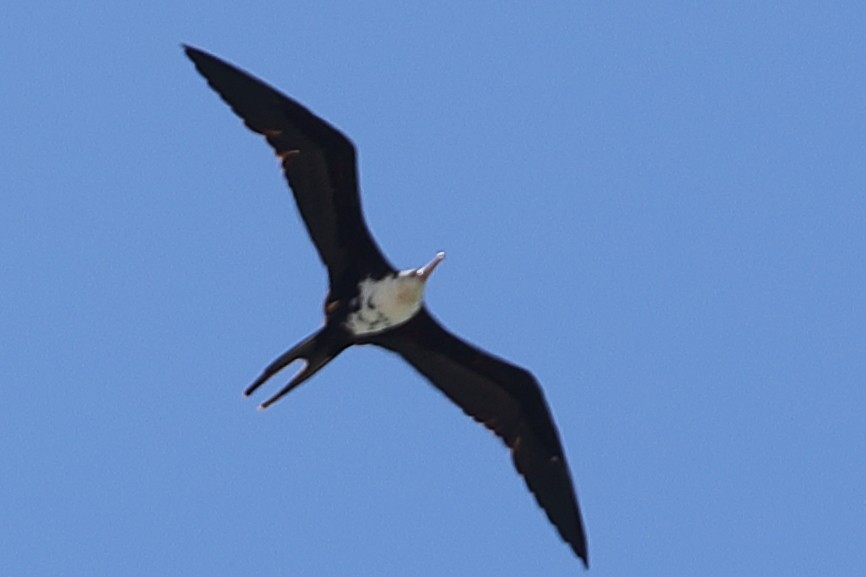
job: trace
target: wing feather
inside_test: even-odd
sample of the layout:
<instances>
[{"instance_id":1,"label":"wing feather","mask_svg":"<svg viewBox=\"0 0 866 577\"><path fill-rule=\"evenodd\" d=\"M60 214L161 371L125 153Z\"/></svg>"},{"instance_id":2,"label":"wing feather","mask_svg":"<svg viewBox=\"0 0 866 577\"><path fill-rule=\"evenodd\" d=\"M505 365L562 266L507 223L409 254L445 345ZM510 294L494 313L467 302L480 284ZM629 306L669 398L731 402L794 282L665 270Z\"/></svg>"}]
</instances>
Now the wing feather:
<instances>
[{"instance_id":1,"label":"wing feather","mask_svg":"<svg viewBox=\"0 0 866 577\"><path fill-rule=\"evenodd\" d=\"M359 197L355 149L351 141L336 129L297 102L243 71L212 55L185 45L185 52L208 83L243 121L248 128L264 136L279 158L304 222L321 259L328 269L332 288L348 283L353 286L362 273L381 275L393 270L374 241L364 220Z\"/></svg>"},{"instance_id":2,"label":"wing feather","mask_svg":"<svg viewBox=\"0 0 866 577\"><path fill-rule=\"evenodd\" d=\"M423 308L413 319L400 327L372 338L373 343L399 354L467 414L493 431L511 450L513 463L551 522L576 554L588 566L587 546L579 506L560 439L541 389L536 380L529 372L495 357L465 342L445 329Z\"/></svg>"}]
</instances>

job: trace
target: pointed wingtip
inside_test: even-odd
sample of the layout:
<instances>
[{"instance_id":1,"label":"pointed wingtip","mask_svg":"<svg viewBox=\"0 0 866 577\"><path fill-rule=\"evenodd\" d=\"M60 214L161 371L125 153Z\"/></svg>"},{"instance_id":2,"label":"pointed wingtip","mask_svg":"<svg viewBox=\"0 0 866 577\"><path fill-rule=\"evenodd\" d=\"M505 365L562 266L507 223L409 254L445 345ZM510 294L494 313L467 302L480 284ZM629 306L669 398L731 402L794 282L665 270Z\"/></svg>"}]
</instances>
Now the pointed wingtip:
<instances>
[{"instance_id":1,"label":"pointed wingtip","mask_svg":"<svg viewBox=\"0 0 866 577\"><path fill-rule=\"evenodd\" d=\"M208 57L215 58L206 52L194 46L184 43L180 45L184 52L186 56L198 66L200 62Z\"/></svg>"}]
</instances>

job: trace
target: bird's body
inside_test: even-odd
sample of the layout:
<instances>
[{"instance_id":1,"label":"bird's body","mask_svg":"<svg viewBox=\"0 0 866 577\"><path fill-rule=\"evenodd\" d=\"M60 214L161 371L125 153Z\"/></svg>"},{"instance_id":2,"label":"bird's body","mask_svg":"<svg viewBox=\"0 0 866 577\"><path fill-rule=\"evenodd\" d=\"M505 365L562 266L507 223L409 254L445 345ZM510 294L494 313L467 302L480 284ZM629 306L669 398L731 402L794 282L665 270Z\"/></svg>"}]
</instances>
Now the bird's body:
<instances>
[{"instance_id":1,"label":"bird's body","mask_svg":"<svg viewBox=\"0 0 866 577\"><path fill-rule=\"evenodd\" d=\"M423 304L423 290L430 275L445 256L442 252L422 268L398 271L383 256L364 222L359 199L354 146L344 135L298 103L228 63L195 48L185 47L186 53L209 83L255 133L263 134L279 158L311 238L328 270L330 290L325 302L325 326L273 361L245 391L247 396L290 363L301 359L303 367L284 388L260 405L267 408L351 345L374 344L399 354L467 414L493 431L511 450L514 464L552 523L577 556L588 566L586 541L581 516L559 436L540 387L531 373L485 352L451 334L432 317Z\"/></svg>"},{"instance_id":2,"label":"bird's body","mask_svg":"<svg viewBox=\"0 0 866 577\"><path fill-rule=\"evenodd\" d=\"M418 313L422 306L424 284L428 276L444 257L444 253L440 252L430 263L421 269L403 271L395 275L388 275L382 279L364 278L358 284L358 293L350 302L350 311L344 325L354 336L361 337L377 334L405 323Z\"/></svg>"}]
</instances>

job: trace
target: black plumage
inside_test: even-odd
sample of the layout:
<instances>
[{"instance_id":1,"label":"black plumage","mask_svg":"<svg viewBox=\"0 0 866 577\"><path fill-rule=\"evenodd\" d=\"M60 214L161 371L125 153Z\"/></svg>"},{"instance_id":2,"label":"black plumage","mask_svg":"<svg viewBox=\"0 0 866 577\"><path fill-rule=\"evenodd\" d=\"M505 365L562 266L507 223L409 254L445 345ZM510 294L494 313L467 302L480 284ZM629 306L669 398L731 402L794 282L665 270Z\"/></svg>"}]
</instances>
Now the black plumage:
<instances>
[{"instance_id":1,"label":"black plumage","mask_svg":"<svg viewBox=\"0 0 866 577\"><path fill-rule=\"evenodd\" d=\"M409 320L380 332L355 334L344 325L349 315L358 308L359 284L364 279L380 279L397 275L397 270L387 261L366 226L361 209L354 146L342 133L295 101L235 67L200 50L186 46L185 52L208 82L250 129L263 135L278 155L304 222L329 275L329 293L325 302L325 326L271 363L245 392L247 396L294 360L304 360L304 367L281 391L261 405L266 408L316 372L347 347L357 344L374 344L397 353L470 416L493 431L511 450L514 464L545 513L575 554L588 566L586 540L576 496L559 436L540 386L530 373L467 343L444 329L423 306Z\"/></svg>"}]
</instances>

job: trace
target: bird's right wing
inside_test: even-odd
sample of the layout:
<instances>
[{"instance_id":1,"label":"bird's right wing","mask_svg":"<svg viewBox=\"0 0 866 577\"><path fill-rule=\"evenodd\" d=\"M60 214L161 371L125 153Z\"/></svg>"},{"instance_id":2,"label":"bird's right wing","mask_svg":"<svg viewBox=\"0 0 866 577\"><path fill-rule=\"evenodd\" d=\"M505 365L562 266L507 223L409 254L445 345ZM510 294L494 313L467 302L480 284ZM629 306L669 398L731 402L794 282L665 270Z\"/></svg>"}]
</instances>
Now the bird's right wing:
<instances>
[{"instance_id":1,"label":"bird's right wing","mask_svg":"<svg viewBox=\"0 0 866 577\"><path fill-rule=\"evenodd\" d=\"M393 270L374 241L363 218L358 189L355 147L343 134L297 102L243 71L216 57L193 47L185 46L185 52L208 83L230 106L251 130L263 135L279 157L302 217L322 260L328 269L332 288L344 278L356 279L361 272L382 274Z\"/></svg>"},{"instance_id":2,"label":"bird's right wing","mask_svg":"<svg viewBox=\"0 0 866 577\"><path fill-rule=\"evenodd\" d=\"M558 433L540 387L534 377L527 371L495 357L463 341L446 330L424 308L406 324L370 338L371 342L399 354L467 414L493 431L510 448L514 464L550 520L578 557L588 566L586 539L578 503Z\"/></svg>"}]
</instances>

